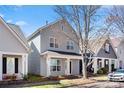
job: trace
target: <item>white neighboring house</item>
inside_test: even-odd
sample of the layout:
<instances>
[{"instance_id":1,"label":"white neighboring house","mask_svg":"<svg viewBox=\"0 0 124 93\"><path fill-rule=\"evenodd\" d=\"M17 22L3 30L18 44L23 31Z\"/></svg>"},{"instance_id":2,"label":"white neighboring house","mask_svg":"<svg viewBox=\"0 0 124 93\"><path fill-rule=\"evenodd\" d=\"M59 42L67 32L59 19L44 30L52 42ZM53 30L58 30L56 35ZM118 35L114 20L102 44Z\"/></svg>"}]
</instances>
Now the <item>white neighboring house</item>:
<instances>
[{"instance_id":1,"label":"white neighboring house","mask_svg":"<svg viewBox=\"0 0 124 93\"><path fill-rule=\"evenodd\" d=\"M7 76L15 75L17 78L18 79L22 79L23 75L27 75L28 71L28 57L29 47L26 39L21 31L21 28L20 30L19 26L12 24L6 23L0 16L0 80L4 80Z\"/></svg>"},{"instance_id":2,"label":"white neighboring house","mask_svg":"<svg viewBox=\"0 0 124 93\"><path fill-rule=\"evenodd\" d=\"M79 49L77 44L73 41L74 40L78 40L77 39L74 33L75 33L73 29L69 24L69 23L62 19L58 20L49 24L47 24L44 26L40 28L36 31L30 36L29 35L28 41L30 46L32 50L32 51L29 55L29 73L37 74L43 76L47 77L51 76L66 75L78 75L82 73L82 62L80 62L81 56L79 53ZM69 37L67 36L68 34L69 36Z\"/></svg>"},{"instance_id":3,"label":"white neighboring house","mask_svg":"<svg viewBox=\"0 0 124 93\"><path fill-rule=\"evenodd\" d=\"M92 52L93 52L95 57L94 57L93 61L94 59L94 61L92 65L92 66L94 69L94 73L98 73L97 72L100 68L107 67L109 71L109 72L113 71L113 70L118 68L118 56L116 52L112 42L110 38L107 36L102 38L94 41L96 42L94 43L95 47L91 47Z\"/></svg>"},{"instance_id":4,"label":"white neighboring house","mask_svg":"<svg viewBox=\"0 0 124 93\"><path fill-rule=\"evenodd\" d=\"M116 38L112 39L113 43L117 53L119 62L118 64L118 68L120 68L124 69L124 38L122 37L118 37L120 38Z\"/></svg>"}]
</instances>

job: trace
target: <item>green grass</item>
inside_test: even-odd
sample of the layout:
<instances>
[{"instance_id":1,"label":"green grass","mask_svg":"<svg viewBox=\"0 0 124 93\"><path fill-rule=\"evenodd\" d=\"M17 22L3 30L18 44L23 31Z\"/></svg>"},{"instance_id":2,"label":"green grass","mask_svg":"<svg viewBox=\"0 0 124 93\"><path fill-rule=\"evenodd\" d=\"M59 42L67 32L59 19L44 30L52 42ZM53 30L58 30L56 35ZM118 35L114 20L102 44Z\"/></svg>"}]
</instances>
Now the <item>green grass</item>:
<instances>
[{"instance_id":1,"label":"green grass","mask_svg":"<svg viewBox=\"0 0 124 93\"><path fill-rule=\"evenodd\" d=\"M41 80L44 78L38 75L30 74L28 74L28 80L34 81Z\"/></svg>"}]
</instances>

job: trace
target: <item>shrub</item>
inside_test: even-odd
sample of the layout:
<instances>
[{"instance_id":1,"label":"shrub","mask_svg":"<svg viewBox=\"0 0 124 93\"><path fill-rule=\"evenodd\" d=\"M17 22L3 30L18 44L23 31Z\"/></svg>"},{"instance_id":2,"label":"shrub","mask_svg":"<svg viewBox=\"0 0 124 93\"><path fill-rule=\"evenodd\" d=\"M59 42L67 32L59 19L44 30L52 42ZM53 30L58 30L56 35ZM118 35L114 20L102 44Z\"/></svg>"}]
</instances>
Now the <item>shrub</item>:
<instances>
[{"instance_id":1,"label":"shrub","mask_svg":"<svg viewBox=\"0 0 124 93\"><path fill-rule=\"evenodd\" d=\"M101 69L100 68L97 72L97 74L103 74L103 70Z\"/></svg>"},{"instance_id":2,"label":"shrub","mask_svg":"<svg viewBox=\"0 0 124 93\"><path fill-rule=\"evenodd\" d=\"M28 74L28 80L34 81L43 80L44 78L42 76L33 74Z\"/></svg>"},{"instance_id":3,"label":"shrub","mask_svg":"<svg viewBox=\"0 0 124 93\"><path fill-rule=\"evenodd\" d=\"M24 75L23 80L28 80L29 79L28 75Z\"/></svg>"},{"instance_id":4,"label":"shrub","mask_svg":"<svg viewBox=\"0 0 124 93\"><path fill-rule=\"evenodd\" d=\"M97 74L107 74L108 72L108 68L104 67L105 68L100 68L97 72Z\"/></svg>"},{"instance_id":5,"label":"shrub","mask_svg":"<svg viewBox=\"0 0 124 93\"><path fill-rule=\"evenodd\" d=\"M103 70L103 74L107 74L108 72L108 68L104 67L105 68L100 68Z\"/></svg>"}]
</instances>

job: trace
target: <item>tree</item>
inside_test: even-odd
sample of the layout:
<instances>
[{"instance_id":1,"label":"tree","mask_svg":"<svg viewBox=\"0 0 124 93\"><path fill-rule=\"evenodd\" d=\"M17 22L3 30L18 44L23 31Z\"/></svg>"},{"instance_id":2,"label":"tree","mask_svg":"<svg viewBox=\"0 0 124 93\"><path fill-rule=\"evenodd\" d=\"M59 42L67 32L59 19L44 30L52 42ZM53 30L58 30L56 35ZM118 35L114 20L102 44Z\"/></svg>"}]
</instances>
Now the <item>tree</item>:
<instances>
[{"instance_id":1,"label":"tree","mask_svg":"<svg viewBox=\"0 0 124 93\"><path fill-rule=\"evenodd\" d=\"M124 35L124 6L113 6L111 10L107 19L107 23L110 24L111 24L111 28L114 28L118 34L120 31L122 35L123 33ZM117 34L116 33L116 35L117 35Z\"/></svg>"},{"instance_id":2,"label":"tree","mask_svg":"<svg viewBox=\"0 0 124 93\"><path fill-rule=\"evenodd\" d=\"M64 19L71 24L71 25L75 30L75 36L77 37L77 41L74 40L74 42L78 44L82 57L83 67L83 78L86 79L87 77L87 68L90 62L91 64L92 62L92 56L91 54L93 54L91 50L89 49L91 48L90 45L90 40L92 39L93 43L94 42L95 38L99 38L100 40L101 36L105 35L108 30L107 31L108 27L108 26L105 28L101 30L100 28L100 30L96 30L97 26L96 25L98 24L96 24L99 19L97 18L100 17L97 12L98 12L98 10L102 7L100 6L85 5L83 6L55 6L55 9L54 9L56 13L57 13ZM72 39L70 40L73 40L73 38L69 37L69 35L67 35L67 36ZM88 54L90 54L90 55L89 57ZM92 47L94 47L93 45Z\"/></svg>"}]
</instances>

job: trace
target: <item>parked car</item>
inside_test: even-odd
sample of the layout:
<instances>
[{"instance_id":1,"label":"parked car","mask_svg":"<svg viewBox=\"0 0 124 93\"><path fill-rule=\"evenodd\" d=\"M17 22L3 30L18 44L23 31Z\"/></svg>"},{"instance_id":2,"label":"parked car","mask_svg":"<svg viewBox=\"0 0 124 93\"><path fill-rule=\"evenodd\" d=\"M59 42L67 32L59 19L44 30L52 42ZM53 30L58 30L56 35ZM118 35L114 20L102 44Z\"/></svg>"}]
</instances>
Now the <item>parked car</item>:
<instances>
[{"instance_id":1,"label":"parked car","mask_svg":"<svg viewBox=\"0 0 124 93\"><path fill-rule=\"evenodd\" d=\"M124 69L117 69L117 70L113 72L108 74L108 79L111 81L124 81Z\"/></svg>"}]
</instances>

